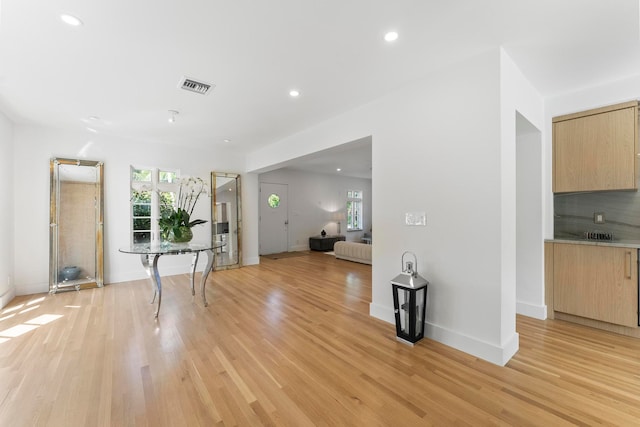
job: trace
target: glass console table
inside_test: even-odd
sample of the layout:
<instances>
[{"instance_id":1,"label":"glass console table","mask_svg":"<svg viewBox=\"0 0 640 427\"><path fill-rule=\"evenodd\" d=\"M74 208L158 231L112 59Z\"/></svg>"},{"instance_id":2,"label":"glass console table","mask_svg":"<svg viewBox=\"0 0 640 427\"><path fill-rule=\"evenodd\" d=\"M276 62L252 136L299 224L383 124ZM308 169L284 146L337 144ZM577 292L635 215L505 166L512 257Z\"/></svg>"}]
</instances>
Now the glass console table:
<instances>
[{"instance_id":1,"label":"glass console table","mask_svg":"<svg viewBox=\"0 0 640 427\"><path fill-rule=\"evenodd\" d=\"M154 304L156 296L158 297L157 309L155 315L157 319L160 309L162 293L161 280L158 270L158 259L164 255L170 255L193 254L190 275L190 282L192 295L195 295L194 279L197 263L200 253L204 252L207 256L207 263L203 271L201 281L201 294L205 308L208 304L205 295L205 290L206 280L210 271L213 271L215 265L214 260L216 250L223 247L226 244L222 242L214 242L206 244L196 243L184 243L176 244L164 242L160 244L134 244L128 247L120 248L119 251L123 253L136 254L140 255L141 261L154 286L154 294L151 303Z\"/></svg>"}]
</instances>

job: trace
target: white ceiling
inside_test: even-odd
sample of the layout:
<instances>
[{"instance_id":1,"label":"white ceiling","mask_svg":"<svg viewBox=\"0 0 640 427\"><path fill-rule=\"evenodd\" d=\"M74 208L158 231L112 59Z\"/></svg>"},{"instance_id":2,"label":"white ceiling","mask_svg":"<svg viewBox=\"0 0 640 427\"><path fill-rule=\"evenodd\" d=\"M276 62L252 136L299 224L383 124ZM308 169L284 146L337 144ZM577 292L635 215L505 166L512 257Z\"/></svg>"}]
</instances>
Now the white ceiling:
<instances>
[{"instance_id":1,"label":"white ceiling","mask_svg":"<svg viewBox=\"0 0 640 427\"><path fill-rule=\"evenodd\" d=\"M83 130L88 126L103 134L195 147L225 147L249 152L374 99L441 66L496 46L503 46L538 90L548 96L640 73L639 0L437 0L321 0L178 0L2 0L0 12L0 108L13 122ZM209 95L194 94L176 88L183 75L217 85ZM72 13L84 21L83 27L70 27L60 21L60 13ZM393 45L383 41L383 34L392 28L401 35ZM169 110L179 110L175 124L168 123ZM294 87L301 92L296 100L287 94Z\"/></svg>"},{"instance_id":2,"label":"white ceiling","mask_svg":"<svg viewBox=\"0 0 640 427\"><path fill-rule=\"evenodd\" d=\"M301 171L368 179L372 179L372 141L371 137L367 137L354 141L298 158L284 164L275 165L278 168L287 168Z\"/></svg>"}]
</instances>

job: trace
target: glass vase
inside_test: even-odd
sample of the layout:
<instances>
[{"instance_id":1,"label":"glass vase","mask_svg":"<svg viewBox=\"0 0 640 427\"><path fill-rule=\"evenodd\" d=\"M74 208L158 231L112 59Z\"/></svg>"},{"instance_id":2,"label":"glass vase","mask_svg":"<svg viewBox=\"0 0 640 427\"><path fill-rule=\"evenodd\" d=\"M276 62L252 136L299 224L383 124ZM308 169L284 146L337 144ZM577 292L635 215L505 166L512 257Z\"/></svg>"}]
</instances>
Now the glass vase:
<instances>
[{"instance_id":1,"label":"glass vase","mask_svg":"<svg viewBox=\"0 0 640 427\"><path fill-rule=\"evenodd\" d=\"M185 226L181 226L179 229L179 237L175 234L173 229L169 232L168 237L168 241L172 243L187 243L191 241L193 237L193 233L190 227Z\"/></svg>"}]
</instances>

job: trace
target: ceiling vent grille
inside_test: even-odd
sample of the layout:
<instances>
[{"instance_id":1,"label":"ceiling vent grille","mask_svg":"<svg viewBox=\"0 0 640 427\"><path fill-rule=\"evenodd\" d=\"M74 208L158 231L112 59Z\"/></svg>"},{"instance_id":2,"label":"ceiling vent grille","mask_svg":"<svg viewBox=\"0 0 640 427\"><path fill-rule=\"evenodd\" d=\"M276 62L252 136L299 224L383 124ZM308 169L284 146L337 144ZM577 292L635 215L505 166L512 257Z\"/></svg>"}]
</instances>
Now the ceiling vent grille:
<instances>
[{"instance_id":1,"label":"ceiling vent grille","mask_svg":"<svg viewBox=\"0 0 640 427\"><path fill-rule=\"evenodd\" d=\"M211 89L216 86L210 84L199 81L186 77L182 77L178 86L180 88L189 91L205 95L208 94Z\"/></svg>"}]
</instances>

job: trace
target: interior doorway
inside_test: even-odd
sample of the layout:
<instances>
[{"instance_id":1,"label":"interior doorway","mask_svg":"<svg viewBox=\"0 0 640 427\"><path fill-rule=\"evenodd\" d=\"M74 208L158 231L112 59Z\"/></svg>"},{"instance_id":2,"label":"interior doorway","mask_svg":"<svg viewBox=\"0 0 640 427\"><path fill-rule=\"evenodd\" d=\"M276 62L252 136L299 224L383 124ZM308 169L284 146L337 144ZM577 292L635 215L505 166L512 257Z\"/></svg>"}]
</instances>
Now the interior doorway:
<instances>
[{"instance_id":1,"label":"interior doorway","mask_svg":"<svg viewBox=\"0 0 640 427\"><path fill-rule=\"evenodd\" d=\"M523 116L516 111L516 312L528 316L541 319L546 318L546 309L544 301L544 237L543 226L542 143L541 132Z\"/></svg>"},{"instance_id":2,"label":"interior doorway","mask_svg":"<svg viewBox=\"0 0 640 427\"><path fill-rule=\"evenodd\" d=\"M288 184L260 183L260 188L259 227L259 255L265 255L286 252L288 251Z\"/></svg>"}]
</instances>

